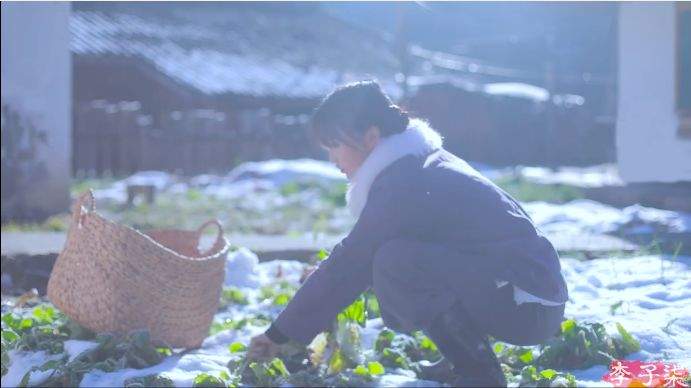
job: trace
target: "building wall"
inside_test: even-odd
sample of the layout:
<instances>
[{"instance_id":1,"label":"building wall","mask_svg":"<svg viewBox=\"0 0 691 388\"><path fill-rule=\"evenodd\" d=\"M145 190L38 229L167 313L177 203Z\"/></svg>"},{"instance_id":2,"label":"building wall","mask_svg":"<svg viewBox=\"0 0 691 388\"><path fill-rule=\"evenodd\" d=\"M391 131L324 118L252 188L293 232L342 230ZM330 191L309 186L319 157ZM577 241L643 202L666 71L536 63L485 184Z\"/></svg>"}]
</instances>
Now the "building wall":
<instances>
[{"instance_id":1,"label":"building wall","mask_svg":"<svg viewBox=\"0 0 691 388\"><path fill-rule=\"evenodd\" d=\"M71 67L69 21L71 6L66 2L42 3L2 2L1 25L2 38L1 53L1 82L3 114L3 187L3 191L2 218L40 218L69 208L71 115Z\"/></svg>"},{"instance_id":2,"label":"building wall","mask_svg":"<svg viewBox=\"0 0 691 388\"><path fill-rule=\"evenodd\" d=\"M662 182L691 181L691 140L680 137L678 133L679 119L675 110L675 97L676 73L675 69L676 19L674 3L625 3L620 5L619 18L619 95L617 129L617 146L618 162L622 178L628 182Z\"/></svg>"},{"instance_id":3,"label":"building wall","mask_svg":"<svg viewBox=\"0 0 691 388\"><path fill-rule=\"evenodd\" d=\"M588 105L556 104L550 101L538 101L527 98L490 94L444 83L420 86L410 98L403 102L404 108L415 116L425 117L445 138L445 146L451 151L468 160L496 165L546 165L550 166L571 165L589 165L614 162L614 124L598 124L594 119Z\"/></svg>"}]
</instances>

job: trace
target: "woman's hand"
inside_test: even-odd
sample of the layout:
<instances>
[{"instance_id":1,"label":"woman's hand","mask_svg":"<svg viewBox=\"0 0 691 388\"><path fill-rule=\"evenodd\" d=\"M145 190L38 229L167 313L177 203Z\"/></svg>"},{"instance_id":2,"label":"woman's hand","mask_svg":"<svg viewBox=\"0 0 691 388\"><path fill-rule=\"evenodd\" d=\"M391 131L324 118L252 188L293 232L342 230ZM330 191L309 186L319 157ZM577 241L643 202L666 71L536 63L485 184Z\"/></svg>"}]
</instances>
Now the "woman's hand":
<instances>
[{"instance_id":1,"label":"woman's hand","mask_svg":"<svg viewBox=\"0 0 691 388\"><path fill-rule=\"evenodd\" d=\"M260 334L252 338L249 345L247 356L250 360L254 360L259 361L269 360L273 358L277 355L279 351L280 345L275 343L264 334Z\"/></svg>"}]
</instances>

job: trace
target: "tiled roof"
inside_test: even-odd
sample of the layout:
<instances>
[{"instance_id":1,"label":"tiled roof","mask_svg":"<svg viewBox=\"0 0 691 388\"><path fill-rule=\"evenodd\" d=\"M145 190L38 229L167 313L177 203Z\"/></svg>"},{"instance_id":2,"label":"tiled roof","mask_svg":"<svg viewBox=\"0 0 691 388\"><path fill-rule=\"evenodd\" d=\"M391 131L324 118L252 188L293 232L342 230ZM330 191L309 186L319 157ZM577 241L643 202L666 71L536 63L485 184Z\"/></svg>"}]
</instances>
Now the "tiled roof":
<instances>
[{"instance_id":1,"label":"tiled roof","mask_svg":"<svg viewBox=\"0 0 691 388\"><path fill-rule=\"evenodd\" d=\"M171 79L210 95L227 94L292 97L321 97L339 83L376 76L388 92L395 96L400 92L394 81L397 63L389 44L377 35L350 26L319 11L288 14L258 11L247 7L221 7L216 13L207 9L197 10L192 6L189 12L142 12L83 10L73 10L70 26L72 35L71 50L76 56L120 56L140 59L153 66Z\"/></svg>"}]
</instances>

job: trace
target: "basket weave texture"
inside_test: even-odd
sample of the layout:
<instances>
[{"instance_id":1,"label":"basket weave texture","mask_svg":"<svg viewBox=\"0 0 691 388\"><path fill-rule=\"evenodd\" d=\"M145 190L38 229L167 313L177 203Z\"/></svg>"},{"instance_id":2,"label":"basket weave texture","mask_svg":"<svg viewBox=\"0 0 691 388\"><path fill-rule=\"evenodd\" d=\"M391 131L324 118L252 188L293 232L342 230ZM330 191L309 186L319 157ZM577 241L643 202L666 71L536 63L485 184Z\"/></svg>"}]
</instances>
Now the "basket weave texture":
<instances>
[{"instance_id":1,"label":"basket weave texture","mask_svg":"<svg viewBox=\"0 0 691 388\"><path fill-rule=\"evenodd\" d=\"M48 283L48 299L68 316L83 326L96 332L126 333L133 330L148 329L152 339L176 348L198 348L206 336L218 306L225 273L225 261L230 246L223 236L223 228L217 220L208 221L196 231L172 230L153 230L142 233L134 229L108 220L96 212L93 192L89 190L78 198L73 207L73 216L64 248L57 259ZM200 252L198 245L204 230L213 224L218 228L218 234L212 247L205 252Z\"/></svg>"}]
</instances>

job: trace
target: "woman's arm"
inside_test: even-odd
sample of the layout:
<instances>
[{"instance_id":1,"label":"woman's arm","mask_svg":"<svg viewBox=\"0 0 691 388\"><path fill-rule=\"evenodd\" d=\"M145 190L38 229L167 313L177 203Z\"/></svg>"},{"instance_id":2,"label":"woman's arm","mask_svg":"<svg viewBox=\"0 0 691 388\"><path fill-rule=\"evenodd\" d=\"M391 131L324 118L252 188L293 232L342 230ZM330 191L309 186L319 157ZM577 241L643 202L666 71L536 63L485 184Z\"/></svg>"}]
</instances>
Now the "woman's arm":
<instances>
[{"instance_id":1,"label":"woman's arm","mask_svg":"<svg viewBox=\"0 0 691 388\"><path fill-rule=\"evenodd\" d=\"M267 332L267 336L279 344L290 339L307 344L320 332L328 329L338 313L350 304L372 284L372 264L376 251L382 244L396 236L400 232L401 218L404 213L400 201L397 202L392 189L377 188L373 186L366 205L352 231L334 249L328 258L322 262L297 292L292 300L280 314Z\"/></svg>"}]
</instances>

